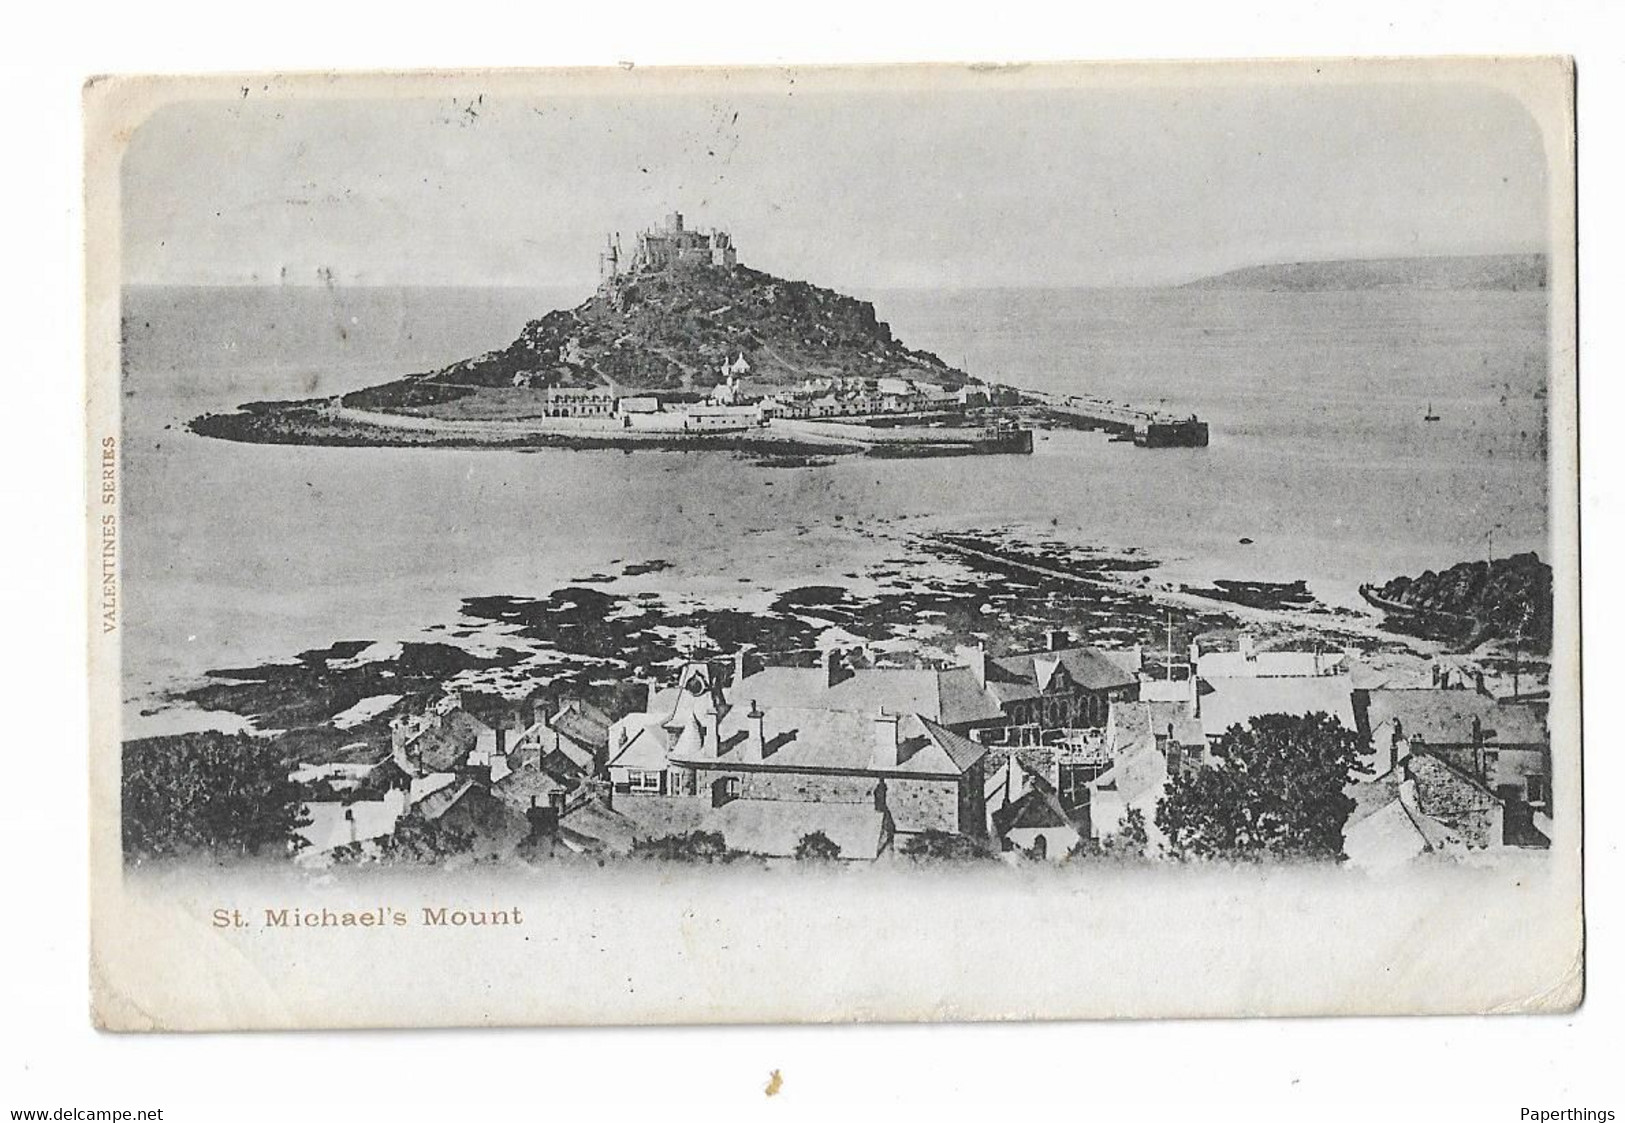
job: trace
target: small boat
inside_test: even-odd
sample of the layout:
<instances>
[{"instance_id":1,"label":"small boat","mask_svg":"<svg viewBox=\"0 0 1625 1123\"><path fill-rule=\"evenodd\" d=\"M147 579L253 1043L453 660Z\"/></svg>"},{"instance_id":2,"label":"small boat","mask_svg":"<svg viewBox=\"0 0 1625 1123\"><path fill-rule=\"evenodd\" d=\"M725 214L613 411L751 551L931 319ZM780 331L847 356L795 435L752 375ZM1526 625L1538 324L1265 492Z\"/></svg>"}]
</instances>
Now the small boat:
<instances>
[{"instance_id":1,"label":"small boat","mask_svg":"<svg viewBox=\"0 0 1625 1123\"><path fill-rule=\"evenodd\" d=\"M1440 416L1434 413L1431 401L1429 401L1424 419L1425 422L1436 422L1440 420Z\"/></svg>"}]
</instances>

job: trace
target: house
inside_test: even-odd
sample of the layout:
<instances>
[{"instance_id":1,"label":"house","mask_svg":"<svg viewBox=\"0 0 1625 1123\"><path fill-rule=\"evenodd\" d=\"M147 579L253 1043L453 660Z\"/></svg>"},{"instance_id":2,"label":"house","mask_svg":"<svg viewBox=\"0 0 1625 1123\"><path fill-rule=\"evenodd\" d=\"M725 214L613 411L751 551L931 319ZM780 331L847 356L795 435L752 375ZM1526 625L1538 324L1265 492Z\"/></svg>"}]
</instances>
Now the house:
<instances>
[{"instance_id":1,"label":"house","mask_svg":"<svg viewBox=\"0 0 1625 1123\"><path fill-rule=\"evenodd\" d=\"M1551 815L1551 765L1550 740L1543 710L1538 705L1494 698L1476 689L1445 688L1377 689L1355 692L1358 729L1383 768L1409 755L1424 753L1437 757L1496 793L1504 802L1528 808L1531 814Z\"/></svg>"},{"instance_id":2,"label":"house","mask_svg":"<svg viewBox=\"0 0 1625 1123\"><path fill-rule=\"evenodd\" d=\"M1146 827L1148 841L1159 843L1163 840L1155 825L1156 810L1170 777L1209 765L1208 736L1196 714L1192 698L1196 680L1184 680L1185 700L1120 701L1112 705L1104 735L1109 766L1088 781L1090 825L1094 838L1101 839L1121 832L1131 811L1138 812Z\"/></svg>"},{"instance_id":3,"label":"house","mask_svg":"<svg viewBox=\"0 0 1625 1123\"><path fill-rule=\"evenodd\" d=\"M696 721L710 722L725 705L720 677L705 663L690 663L681 668L675 688L660 688L651 683L646 709L628 715L610 724L606 749L606 771L614 792L638 795L671 795L672 778L667 775L667 760L680 734Z\"/></svg>"},{"instance_id":4,"label":"house","mask_svg":"<svg viewBox=\"0 0 1625 1123\"><path fill-rule=\"evenodd\" d=\"M547 387L542 390L542 415L548 417L608 417L615 413L616 397L613 387Z\"/></svg>"},{"instance_id":5,"label":"house","mask_svg":"<svg viewBox=\"0 0 1625 1123\"><path fill-rule=\"evenodd\" d=\"M599 708L578 699L572 699L562 703L555 714L527 730L519 747L527 748L533 743L548 767L590 776L595 775L605 766L612 720Z\"/></svg>"},{"instance_id":6,"label":"house","mask_svg":"<svg viewBox=\"0 0 1625 1123\"><path fill-rule=\"evenodd\" d=\"M1233 677L1210 680L1199 678L1192 680L1194 708L1210 746L1217 743L1232 726L1247 726L1254 718L1269 714L1304 716L1314 713L1327 713L1351 731L1357 730L1348 675L1332 674L1295 677Z\"/></svg>"},{"instance_id":7,"label":"house","mask_svg":"<svg viewBox=\"0 0 1625 1123\"><path fill-rule=\"evenodd\" d=\"M850 669L832 652L815 668L752 668L741 650L728 685L726 670L694 662L683 668L674 689L651 689L646 710L617 720L610 728L607 770L613 810L650 836L696 829L720 830L735 848L776 856L785 840L820 830L841 846L843 855L872 857L889 846L893 837L932 831L981 835L987 830L981 761L988 750L936 718L947 717L962 723L997 718L996 706L958 691L970 678L933 671ZM725 834L730 825L753 840L749 848ZM887 702L915 707L890 709Z\"/></svg>"},{"instance_id":8,"label":"house","mask_svg":"<svg viewBox=\"0 0 1625 1123\"><path fill-rule=\"evenodd\" d=\"M1045 649L991 658L983 652L974 653L971 664L975 681L992 697L1006 723L1035 731L1103 727L1113 702L1137 699L1139 690L1138 651L1110 652L1087 646L1073 646L1064 630L1047 632Z\"/></svg>"},{"instance_id":9,"label":"house","mask_svg":"<svg viewBox=\"0 0 1625 1123\"><path fill-rule=\"evenodd\" d=\"M301 805L301 824L292 831L300 847L297 859L303 865L322 864L329 860L332 851L349 845L371 841L392 835L408 804L408 793L401 789L391 789L375 800L328 800L310 801Z\"/></svg>"},{"instance_id":10,"label":"house","mask_svg":"<svg viewBox=\"0 0 1625 1123\"><path fill-rule=\"evenodd\" d=\"M1006 853L1053 861L1062 861L1085 839L1091 837L1088 802L1072 807L1066 806L1057 790L1045 777L1035 774L1017 775L1026 772L1017 754L1012 753L1004 770L1010 778L1004 783L1005 802L1000 807L988 809L992 836Z\"/></svg>"},{"instance_id":11,"label":"house","mask_svg":"<svg viewBox=\"0 0 1625 1123\"><path fill-rule=\"evenodd\" d=\"M1407 865L1431 851L1428 833L1422 828L1415 798L1414 781L1405 778L1396 770L1391 770L1371 781L1351 783L1345 791L1355 803L1345 824L1343 850L1350 867L1371 872L1386 872Z\"/></svg>"},{"instance_id":12,"label":"house","mask_svg":"<svg viewBox=\"0 0 1625 1123\"><path fill-rule=\"evenodd\" d=\"M1259 650L1252 636L1244 634L1239 637L1237 649L1204 652L1194 641L1191 646L1190 660L1197 676L1211 682L1221 679L1242 678L1299 678L1329 675L1346 675L1355 661L1355 653L1350 651L1294 650Z\"/></svg>"},{"instance_id":13,"label":"house","mask_svg":"<svg viewBox=\"0 0 1625 1123\"><path fill-rule=\"evenodd\" d=\"M867 715L838 710L759 706L730 706L713 716L709 726L697 715L679 737L668 758L667 792L691 797L718 809L737 799L867 805L886 815L895 834L905 836L930 831L982 835L985 822L984 789L980 766L987 749L920 714L880 711Z\"/></svg>"},{"instance_id":14,"label":"house","mask_svg":"<svg viewBox=\"0 0 1625 1123\"><path fill-rule=\"evenodd\" d=\"M854 667L841 650L823 650L816 667L758 666L747 648L736 654L733 679L724 692L727 703L735 707L752 701L767 709L789 708L825 710L869 716L880 710L917 715L961 734L973 729L1004 724L1006 717L996 698L986 688L974 667L931 669Z\"/></svg>"},{"instance_id":15,"label":"house","mask_svg":"<svg viewBox=\"0 0 1625 1123\"><path fill-rule=\"evenodd\" d=\"M967 408L985 407L991 402L987 386L979 383L967 383L957 391L957 400L959 404Z\"/></svg>"},{"instance_id":16,"label":"house","mask_svg":"<svg viewBox=\"0 0 1625 1123\"><path fill-rule=\"evenodd\" d=\"M658 398L654 396L643 395L622 397L616 401L616 412L623 416L635 414L653 414L661 411L661 404Z\"/></svg>"},{"instance_id":17,"label":"house","mask_svg":"<svg viewBox=\"0 0 1625 1123\"><path fill-rule=\"evenodd\" d=\"M450 771L460 767L485 766L504 752L508 730L501 721L494 725L465 710L460 695L451 692L417 713L399 715L391 721L391 757L402 771L410 777Z\"/></svg>"}]
</instances>

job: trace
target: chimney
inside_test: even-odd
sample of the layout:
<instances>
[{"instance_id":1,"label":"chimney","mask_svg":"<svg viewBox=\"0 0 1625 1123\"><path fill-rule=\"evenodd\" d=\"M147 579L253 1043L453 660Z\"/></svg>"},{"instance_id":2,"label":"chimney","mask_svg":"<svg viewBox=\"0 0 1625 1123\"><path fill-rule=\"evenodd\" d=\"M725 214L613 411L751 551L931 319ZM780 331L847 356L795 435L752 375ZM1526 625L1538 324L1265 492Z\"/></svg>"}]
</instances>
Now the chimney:
<instances>
[{"instance_id":1,"label":"chimney","mask_svg":"<svg viewBox=\"0 0 1625 1123\"><path fill-rule=\"evenodd\" d=\"M358 832L355 820L354 811L352 807L346 807L344 810L344 819L346 823L348 837L348 841L352 843L357 841Z\"/></svg>"},{"instance_id":2,"label":"chimney","mask_svg":"<svg viewBox=\"0 0 1625 1123\"><path fill-rule=\"evenodd\" d=\"M1065 649L1070 643L1070 638L1066 630L1060 629L1052 629L1045 632L1045 650L1053 652Z\"/></svg>"},{"instance_id":3,"label":"chimney","mask_svg":"<svg viewBox=\"0 0 1625 1123\"><path fill-rule=\"evenodd\" d=\"M745 721L746 738L742 748L742 756L746 761L760 762L764 755L765 731L765 715L758 706L755 700L751 700Z\"/></svg>"},{"instance_id":4,"label":"chimney","mask_svg":"<svg viewBox=\"0 0 1625 1123\"><path fill-rule=\"evenodd\" d=\"M1488 697L1490 692L1488 691L1484 673L1482 669L1477 669L1475 672L1475 679L1476 689L1479 694Z\"/></svg>"},{"instance_id":5,"label":"chimney","mask_svg":"<svg viewBox=\"0 0 1625 1123\"><path fill-rule=\"evenodd\" d=\"M877 714L874 722L875 762L877 766L885 768L895 768L899 762L900 736L900 715L888 713L882 705Z\"/></svg>"},{"instance_id":6,"label":"chimney","mask_svg":"<svg viewBox=\"0 0 1625 1123\"><path fill-rule=\"evenodd\" d=\"M708 757L715 757L721 754L720 720L721 712L718 708L714 707L704 713L701 720L702 754Z\"/></svg>"},{"instance_id":7,"label":"chimney","mask_svg":"<svg viewBox=\"0 0 1625 1123\"><path fill-rule=\"evenodd\" d=\"M1193 666L1192 672L1188 680L1190 687L1190 695L1189 700L1190 716L1197 719L1201 717L1200 692L1200 678L1196 674Z\"/></svg>"},{"instance_id":8,"label":"chimney","mask_svg":"<svg viewBox=\"0 0 1625 1123\"><path fill-rule=\"evenodd\" d=\"M986 687L986 672L987 654L985 644L979 642L971 652L967 662L979 687Z\"/></svg>"},{"instance_id":9,"label":"chimney","mask_svg":"<svg viewBox=\"0 0 1625 1123\"><path fill-rule=\"evenodd\" d=\"M749 670L748 663L749 654L753 651L753 645L743 644L734 652L732 684L737 687L746 679Z\"/></svg>"},{"instance_id":10,"label":"chimney","mask_svg":"<svg viewBox=\"0 0 1625 1123\"><path fill-rule=\"evenodd\" d=\"M647 691L645 711L650 713L654 712L656 704L657 685L654 680L650 680L647 685Z\"/></svg>"},{"instance_id":11,"label":"chimney","mask_svg":"<svg viewBox=\"0 0 1625 1123\"><path fill-rule=\"evenodd\" d=\"M822 652L822 664L826 688L832 688L843 678L841 652L836 648L829 648Z\"/></svg>"},{"instance_id":12,"label":"chimney","mask_svg":"<svg viewBox=\"0 0 1625 1123\"><path fill-rule=\"evenodd\" d=\"M1026 777L1024 769L1020 765L1018 754L1012 749L1006 761L1007 776L1005 787L1005 803L1008 804L1020 798L1026 792Z\"/></svg>"},{"instance_id":13,"label":"chimney","mask_svg":"<svg viewBox=\"0 0 1625 1123\"><path fill-rule=\"evenodd\" d=\"M1250 662L1256 662L1256 651L1253 639L1250 634L1245 634L1240 637L1239 644L1239 651L1245 661Z\"/></svg>"}]
</instances>

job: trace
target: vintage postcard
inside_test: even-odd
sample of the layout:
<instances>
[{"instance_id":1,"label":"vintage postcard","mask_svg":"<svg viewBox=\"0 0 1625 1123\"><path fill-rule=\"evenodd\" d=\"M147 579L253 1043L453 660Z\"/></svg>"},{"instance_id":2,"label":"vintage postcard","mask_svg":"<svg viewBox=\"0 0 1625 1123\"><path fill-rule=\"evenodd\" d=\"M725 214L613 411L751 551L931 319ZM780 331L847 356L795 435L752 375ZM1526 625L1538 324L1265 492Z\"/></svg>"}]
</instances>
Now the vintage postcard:
<instances>
[{"instance_id":1,"label":"vintage postcard","mask_svg":"<svg viewBox=\"0 0 1625 1123\"><path fill-rule=\"evenodd\" d=\"M89 548L94 1019L119 1030L881 1020L949 1020L1563 1011L1583 998L1572 68L1561 58L113 77L86 85Z\"/></svg>"}]
</instances>

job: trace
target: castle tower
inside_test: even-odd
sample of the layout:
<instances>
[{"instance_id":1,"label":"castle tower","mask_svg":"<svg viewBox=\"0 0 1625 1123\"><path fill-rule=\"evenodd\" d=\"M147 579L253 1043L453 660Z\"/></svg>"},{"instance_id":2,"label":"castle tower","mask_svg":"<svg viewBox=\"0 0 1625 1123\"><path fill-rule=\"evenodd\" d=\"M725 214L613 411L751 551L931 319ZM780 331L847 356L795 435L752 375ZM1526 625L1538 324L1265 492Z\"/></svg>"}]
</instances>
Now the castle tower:
<instances>
[{"instance_id":1,"label":"castle tower","mask_svg":"<svg viewBox=\"0 0 1625 1123\"><path fill-rule=\"evenodd\" d=\"M606 234L606 243L604 249L600 251L600 282L606 282L611 280L619 274L620 256L618 235L612 235Z\"/></svg>"}]
</instances>

